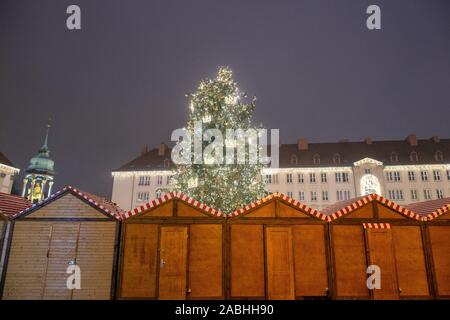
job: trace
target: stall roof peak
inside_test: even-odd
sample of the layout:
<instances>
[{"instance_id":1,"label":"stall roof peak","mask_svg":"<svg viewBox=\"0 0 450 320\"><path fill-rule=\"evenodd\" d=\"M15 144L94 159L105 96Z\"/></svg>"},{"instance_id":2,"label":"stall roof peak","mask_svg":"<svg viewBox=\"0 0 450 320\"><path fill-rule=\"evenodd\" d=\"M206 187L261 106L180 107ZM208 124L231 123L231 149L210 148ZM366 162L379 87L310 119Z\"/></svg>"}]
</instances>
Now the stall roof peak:
<instances>
[{"instance_id":1,"label":"stall roof peak","mask_svg":"<svg viewBox=\"0 0 450 320\"><path fill-rule=\"evenodd\" d=\"M177 191L174 192L170 192L162 196L143 205L138 206L133 209L126 212L122 212L122 219L127 219L147 211L158 207L172 200L179 200L193 207L198 209L204 213L210 215L220 217L227 216L219 210L213 208L189 196Z\"/></svg>"},{"instance_id":2,"label":"stall roof peak","mask_svg":"<svg viewBox=\"0 0 450 320\"><path fill-rule=\"evenodd\" d=\"M114 218L120 221L123 210L119 206L112 202L104 198L81 190L75 187L68 185L59 190L45 199L40 201L25 209L10 216L13 219L29 214L35 210L42 207L47 205L52 202L66 194L69 193L77 197L77 198L94 207L105 214Z\"/></svg>"}]
</instances>

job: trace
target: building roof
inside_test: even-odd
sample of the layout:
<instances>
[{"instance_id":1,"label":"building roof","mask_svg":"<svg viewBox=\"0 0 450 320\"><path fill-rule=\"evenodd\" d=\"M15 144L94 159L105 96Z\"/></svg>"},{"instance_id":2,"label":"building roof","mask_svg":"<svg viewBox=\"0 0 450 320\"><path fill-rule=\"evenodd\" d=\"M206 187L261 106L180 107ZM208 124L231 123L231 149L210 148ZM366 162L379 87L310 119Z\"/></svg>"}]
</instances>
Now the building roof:
<instances>
[{"instance_id":1,"label":"building roof","mask_svg":"<svg viewBox=\"0 0 450 320\"><path fill-rule=\"evenodd\" d=\"M119 206L106 199L81 190L71 186L67 186L43 200L37 203L33 204L29 207L21 211L11 215L10 218L15 219L25 215L29 214L35 210L44 206L56 200L66 194L70 193L75 196L81 200L94 207L105 214L119 220L121 219L123 211Z\"/></svg>"},{"instance_id":2,"label":"building roof","mask_svg":"<svg viewBox=\"0 0 450 320\"><path fill-rule=\"evenodd\" d=\"M450 197L445 198L420 202L413 203L406 206L409 210L413 211L422 216L426 216L431 220L449 211L450 209Z\"/></svg>"},{"instance_id":3,"label":"building roof","mask_svg":"<svg viewBox=\"0 0 450 320\"><path fill-rule=\"evenodd\" d=\"M2 164L12 167L14 167L14 165L1 151L0 154L0 164Z\"/></svg>"},{"instance_id":4,"label":"building roof","mask_svg":"<svg viewBox=\"0 0 450 320\"><path fill-rule=\"evenodd\" d=\"M46 174L53 175L55 174L54 167L54 161L50 157L50 151L48 147L48 135L50 126L48 124L43 146L39 150L37 155L30 159L30 163L26 171L29 173Z\"/></svg>"},{"instance_id":5,"label":"building roof","mask_svg":"<svg viewBox=\"0 0 450 320\"><path fill-rule=\"evenodd\" d=\"M307 148L300 150L298 144L281 144L279 152L280 168L305 167L346 166L352 166L354 162L368 157L382 162L386 165L438 164L450 163L450 139L439 139L436 137L429 139L415 139L415 136L409 137L405 140L377 141L368 140L356 142L306 143ZM166 147L163 154L156 148L142 154L114 171L148 171L171 170L174 166L171 160L171 148ZM417 161L411 160L411 154L415 152L417 155ZM320 158L320 163L315 163L314 158L317 154ZM270 146L268 151L270 154Z\"/></svg>"},{"instance_id":6,"label":"building roof","mask_svg":"<svg viewBox=\"0 0 450 320\"><path fill-rule=\"evenodd\" d=\"M0 192L0 213L5 214L3 215L9 216L19 212L27 208L31 207L31 202L24 198L20 196L14 195L9 194Z\"/></svg>"}]
</instances>

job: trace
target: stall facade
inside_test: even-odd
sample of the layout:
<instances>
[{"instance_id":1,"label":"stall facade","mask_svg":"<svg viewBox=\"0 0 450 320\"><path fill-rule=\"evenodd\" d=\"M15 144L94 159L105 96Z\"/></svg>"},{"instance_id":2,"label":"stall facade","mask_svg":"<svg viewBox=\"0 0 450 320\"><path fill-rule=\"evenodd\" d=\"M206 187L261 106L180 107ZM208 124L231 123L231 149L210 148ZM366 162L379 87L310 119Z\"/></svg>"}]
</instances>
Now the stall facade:
<instances>
[{"instance_id":1,"label":"stall facade","mask_svg":"<svg viewBox=\"0 0 450 320\"><path fill-rule=\"evenodd\" d=\"M48 198L12 216L12 226L6 255L5 266L6 270L3 283L3 299L110 299L114 297L115 270L120 226L119 222L121 210L113 204L103 199L69 186L64 188ZM81 284L79 289L68 288L68 267L72 265L78 266Z\"/></svg>"},{"instance_id":2,"label":"stall facade","mask_svg":"<svg viewBox=\"0 0 450 320\"><path fill-rule=\"evenodd\" d=\"M225 220L223 214L180 193L170 193L160 198L126 213L123 218L123 230L121 240L120 265L119 298L124 299L224 299L226 294L224 262L226 259L224 246Z\"/></svg>"}]
</instances>

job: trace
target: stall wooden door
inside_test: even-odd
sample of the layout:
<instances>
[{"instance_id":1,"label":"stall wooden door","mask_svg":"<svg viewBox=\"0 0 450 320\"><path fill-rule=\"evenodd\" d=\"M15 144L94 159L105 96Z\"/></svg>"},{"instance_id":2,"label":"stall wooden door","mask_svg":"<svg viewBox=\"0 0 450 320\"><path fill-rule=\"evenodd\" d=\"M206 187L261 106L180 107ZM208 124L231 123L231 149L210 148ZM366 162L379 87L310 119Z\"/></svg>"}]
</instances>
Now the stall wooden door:
<instances>
[{"instance_id":1,"label":"stall wooden door","mask_svg":"<svg viewBox=\"0 0 450 320\"><path fill-rule=\"evenodd\" d=\"M295 299L295 287L292 248L292 232L290 227L266 227L266 248L267 270L267 295L268 299Z\"/></svg>"},{"instance_id":2,"label":"stall wooden door","mask_svg":"<svg viewBox=\"0 0 450 320\"><path fill-rule=\"evenodd\" d=\"M67 300L72 299L72 295L73 291L67 288L67 281L68 275L66 272L69 265L76 262L76 255L80 229L80 223L62 223L60 224L54 224L51 228L49 247L47 254L47 266L45 274L45 285L43 293L43 299L62 299Z\"/></svg>"},{"instance_id":3,"label":"stall wooden door","mask_svg":"<svg viewBox=\"0 0 450 320\"><path fill-rule=\"evenodd\" d=\"M165 227L161 227L160 250L159 288L159 299L166 299L181 300L186 298L187 249L187 239L188 231L186 226L170 226Z\"/></svg>"},{"instance_id":4,"label":"stall wooden door","mask_svg":"<svg viewBox=\"0 0 450 320\"><path fill-rule=\"evenodd\" d=\"M399 295L397 275L393 242L392 233L391 229L376 229L372 228L367 230L366 228L369 251L369 265L376 265L380 267L381 275L381 289L373 289L373 298L377 300L381 299L384 300L394 300L399 299Z\"/></svg>"}]
</instances>

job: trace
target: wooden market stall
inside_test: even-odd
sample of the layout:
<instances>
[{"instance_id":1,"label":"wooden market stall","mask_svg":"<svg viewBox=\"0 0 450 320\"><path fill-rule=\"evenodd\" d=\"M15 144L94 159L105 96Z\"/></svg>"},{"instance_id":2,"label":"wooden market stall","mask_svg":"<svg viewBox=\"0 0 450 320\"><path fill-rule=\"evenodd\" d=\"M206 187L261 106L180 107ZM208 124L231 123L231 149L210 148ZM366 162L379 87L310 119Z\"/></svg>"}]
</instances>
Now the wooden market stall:
<instances>
[{"instance_id":1,"label":"wooden market stall","mask_svg":"<svg viewBox=\"0 0 450 320\"><path fill-rule=\"evenodd\" d=\"M425 217L427 221L426 226L426 239L429 246L428 254L430 258L430 269L434 284L435 298L450 299L450 210L450 197L446 198L421 202L410 205L408 208Z\"/></svg>"},{"instance_id":2,"label":"wooden market stall","mask_svg":"<svg viewBox=\"0 0 450 320\"><path fill-rule=\"evenodd\" d=\"M327 247L327 219L323 214L280 193L275 193L234 212L227 222L229 229L226 239L227 251L230 257L227 268L230 282L229 297L233 299L285 299L308 298L327 298L329 294L329 271L327 267L329 258L329 253Z\"/></svg>"},{"instance_id":3,"label":"wooden market stall","mask_svg":"<svg viewBox=\"0 0 450 320\"><path fill-rule=\"evenodd\" d=\"M425 236L425 224L421 216L378 195L373 194L366 196L338 203L324 210L324 214L330 218L330 247L332 256L333 292L333 299L427 299L432 297L432 282ZM369 290L367 283L368 277L374 272L367 267L375 265L380 268L381 276L381 288Z\"/></svg>"},{"instance_id":4,"label":"wooden market stall","mask_svg":"<svg viewBox=\"0 0 450 320\"><path fill-rule=\"evenodd\" d=\"M68 186L48 198L13 216L12 226L10 236L11 240L8 244L5 266L5 275L3 293L3 299L109 299L114 297L114 289L116 261L120 226L119 222L121 209L104 199ZM81 289L69 289L67 285L68 276L67 270L70 265L77 265L80 271Z\"/></svg>"},{"instance_id":5,"label":"wooden market stall","mask_svg":"<svg viewBox=\"0 0 450 320\"><path fill-rule=\"evenodd\" d=\"M124 214L122 238L121 236L119 298L126 299L224 299L225 295L224 261L226 260L224 246L225 219L223 214L180 193L170 193L160 198Z\"/></svg>"}]
</instances>

